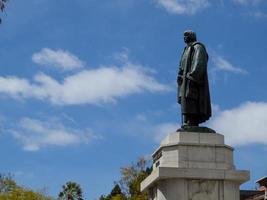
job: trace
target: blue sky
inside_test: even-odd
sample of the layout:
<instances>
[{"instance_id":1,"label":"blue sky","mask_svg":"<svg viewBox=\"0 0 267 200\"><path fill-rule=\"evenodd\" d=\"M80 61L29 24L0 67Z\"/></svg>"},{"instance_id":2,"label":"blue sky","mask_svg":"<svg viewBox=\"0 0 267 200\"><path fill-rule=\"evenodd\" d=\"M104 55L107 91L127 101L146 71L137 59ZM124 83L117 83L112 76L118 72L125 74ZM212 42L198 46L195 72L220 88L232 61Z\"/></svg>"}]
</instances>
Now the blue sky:
<instances>
[{"instance_id":1,"label":"blue sky","mask_svg":"<svg viewBox=\"0 0 267 200\"><path fill-rule=\"evenodd\" d=\"M28 0L28 2L11 0L3 17L3 23L0 28L1 35L0 40L0 139L1 173L13 173L20 184L36 189L47 187L48 194L56 196L65 182L71 180L80 183L87 199L97 199L100 195L109 193L115 181L120 178L120 167L126 166L143 156L151 154L165 135L176 130L180 123L180 111L176 101L176 77L178 62L184 45L182 35L184 30L191 29L197 32L198 39L206 45L210 56L209 67L210 88L213 107L213 117L206 125L225 135L227 143L235 147L236 168L251 170L251 181L245 184L242 188L253 189L255 180L266 175L267 131L267 91L266 66L267 0L101 0L81 0L77 1L63 0Z\"/></svg>"}]
</instances>

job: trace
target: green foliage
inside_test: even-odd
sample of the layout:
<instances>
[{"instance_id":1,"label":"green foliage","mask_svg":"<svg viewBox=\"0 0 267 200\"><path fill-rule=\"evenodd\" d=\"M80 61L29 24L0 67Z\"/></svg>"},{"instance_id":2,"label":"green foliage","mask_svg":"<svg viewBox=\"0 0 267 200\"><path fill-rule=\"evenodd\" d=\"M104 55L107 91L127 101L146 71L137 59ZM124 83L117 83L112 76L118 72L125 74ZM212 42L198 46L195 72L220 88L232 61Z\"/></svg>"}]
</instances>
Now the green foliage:
<instances>
[{"instance_id":1,"label":"green foliage","mask_svg":"<svg viewBox=\"0 0 267 200\"><path fill-rule=\"evenodd\" d=\"M5 193L11 192L13 190L18 187L15 181L13 180L11 175L9 173L8 175L0 174L0 194Z\"/></svg>"},{"instance_id":2,"label":"green foliage","mask_svg":"<svg viewBox=\"0 0 267 200\"><path fill-rule=\"evenodd\" d=\"M137 162L138 163L131 164L130 166L124 167L121 168L121 179L118 184L115 185L110 194L106 196L102 195L99 199L100 200L148 200L148 197L146 193L142 193L140 190L140 185L143 180L151 173L152 169L152 167L148 167L149 163L144 158L140 158Z\"/></svg>"},{"instance_id":3,"label":"green foliage","mask_svg":"<svg viewBox=\"0 0 267 200\"><path fill-rule=\"evenodd\" d=\"M15 181L12 179L11 175L0 175L0 200L51 200L53 199L44 195L40 192L35 192L31 190L17 185Z\"/></svg>"},{"instance_id":4,"label":"green foliage","mask_svg":"<svg viewBox=\"0 0 267 200\"><path fill-rule=\"evenodd\" d=\"M0 0L0 10L3 12L5 8L5 6L8 0Z\"/></svg>"},{"instance_id":5,"label":"green foliage","mask_svg":"<svg viewBox=\"0 0 267 200\"><path fill-rule=\"evenodd\" d=\"M125 200L125 196L122 194L118 194L116 195L111 197L111 200Z\"/></svg>"},{"instance_id":6,"label":"green foliage","mask_svg":"<svg viewBox=\"0 0 267 200\"><path fill-rule=\"evenodd\" d=\"M119 185L117 184L115 184L115 185L111 191L109 195L105 196L103 195L98 199L101 200L124 200L126 199L124 194L123 194Z\"/></svg>"},{"instance_id":7,"label":"green foliage","mask_svg":"<svg viewBox=\"0 0 267 200\"><path fill-rule=\"evenodd\" d=\"M6 6L6 2L7 4L8 0L0 0L0 8L1 12L4 12ZM2 20L0 17L0 22L1 24Z\"/></svg>"},{"instance_id":8,"label":"green foliage","mask_svg":"<svg viewBox=\"0 0 267 200\"><path fill-rule=\"evenodd\" d=\"M44 196L44 195L38 192L34 192L34 191L19 187L7 193L0 194L0 200L52 200L52 198Z\"/></svg>"},{"instance_id":9,"label":"green foliage","mask_svg":"<svg viewBox=\"0 0 267 200\"><path fill-rule=\"evenodd\" d=\"M130 199L147 199L147 195L145 193L141 193L140 189L140 185L143 180L151 173L152 169L151 167L148 167L148 163L146 159L142 158L140 158L137 162L137 163L130 165L131 166L121 168L121 178L120 183L125 192L129 198Z\"/></svg>"},{"instance_id":10,"label":"green foliage","mask_svg":"<svg viewBox=\"0 0 267 200\"><path fill-rule=\"evenodd\" d=\"M106 200L106 197L103 195L101 195L99 199L100 200Z\"/></svg>"},{"instance_id":11,"label":"green foliage","mask_svg":"<svg viewBox=\"0 0 267 200\"><path fill-rule=\"evenodd\" d=\"M78 184L74 182L67 182L66 184L62 186L63 190L63 191L59 193L58 198L60 200L83 200L82 194L82 190L79 184Z\"/></svg>"},{"instance_id":12,"label":"green foliage","mask_svg":"<svg viewBox=\"0 0 267 200\"><path fill-rule=\"evenodd\" d=\"M140 183L147 177L147 174L145 172L141 171L136 178L131 181L129 187L129 191L131 196L136 196L141 195L140 187Z\"/></svg>"},{"instance_id":13,"label":"green foliage","mask_svg":"<svg viewBox=\"0 0 267 200\"><path fill-rule=\"evenodd\" d=\"M112 196L114 196L122 194L120 186L117 184L116 184L112 190L110 194Z\"/></svg>"}]
</instances>

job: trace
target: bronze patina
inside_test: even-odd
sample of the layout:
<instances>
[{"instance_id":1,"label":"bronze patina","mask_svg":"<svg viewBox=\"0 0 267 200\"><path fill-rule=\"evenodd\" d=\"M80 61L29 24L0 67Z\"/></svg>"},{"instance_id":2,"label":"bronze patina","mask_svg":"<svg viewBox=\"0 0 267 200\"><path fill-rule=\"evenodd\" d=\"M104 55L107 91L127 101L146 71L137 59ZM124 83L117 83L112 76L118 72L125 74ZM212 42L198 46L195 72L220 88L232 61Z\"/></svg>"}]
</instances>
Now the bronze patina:
<instances>
[{"instance_id":1,"label":"bronze patina","mask_svg":"<svg viewBox=\"0 0 267 200\"><path fill-rule=\"evenodd\" d=\"M185 129L191 127L191 129L198 129L199 124L204 122L208 120L211 116L211 105L209 87L207 68L209 57L204 44L197 41L196 33L192 31L184 31L184 41L186 45L182 54L179 66L178 74L177 78L178 88L178 102L181 106L182 122L182 128Z\"/></svg>"}]
</instances>

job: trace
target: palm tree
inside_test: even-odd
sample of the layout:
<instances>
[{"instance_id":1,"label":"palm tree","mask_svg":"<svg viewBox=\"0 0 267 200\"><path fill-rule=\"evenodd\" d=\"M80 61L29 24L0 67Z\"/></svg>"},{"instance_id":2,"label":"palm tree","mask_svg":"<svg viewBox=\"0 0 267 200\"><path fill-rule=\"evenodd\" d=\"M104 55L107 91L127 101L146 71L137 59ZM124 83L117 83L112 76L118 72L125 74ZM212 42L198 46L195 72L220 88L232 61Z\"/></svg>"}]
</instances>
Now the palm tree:
<instances>
[{"instance_id":1,"label":"palm tree","mask_svg":"<svg viewBox=\"0 0 267 200\"><path fill-rule=\"evenodd\" d=\"M60 200L83 200L82 195L82 190L79 184L78 184L74 182L67 182L66 184L62 186L63 190L63 191L59 193L58 198Z\"/></svg>"}]
</instances>

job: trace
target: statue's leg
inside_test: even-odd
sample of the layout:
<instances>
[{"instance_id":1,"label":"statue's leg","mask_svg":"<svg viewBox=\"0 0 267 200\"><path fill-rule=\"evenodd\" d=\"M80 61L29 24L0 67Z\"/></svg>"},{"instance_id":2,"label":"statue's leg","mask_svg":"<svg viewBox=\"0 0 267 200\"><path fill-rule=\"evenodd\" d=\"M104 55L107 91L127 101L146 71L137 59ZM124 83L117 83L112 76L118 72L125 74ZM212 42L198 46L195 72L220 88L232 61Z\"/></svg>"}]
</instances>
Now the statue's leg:
<instances>
[{"instance_id":1,"label":"statue's leg","mask_svg":"<svg viewBox=\"0 0 267 200\"><path fill-rule=\"evenodd\" d=\"M183 116L184 120L184 124L182 125L188 126L189 124L188 125L189 120L189 116L184 114Z\"/></svg>"},{"instance_id":2,"label":"statue's leg","mask_svg":"<svg viewBox=\"0 0 267 200\"><path fill-rule=\"evenodd\" d=\"M189 114L187 115L186 116L186 120L185 121L186 125L191 126L198 126L199 124L199 120L197 115L193 114Z\"/></svg>"}]
</instances>

